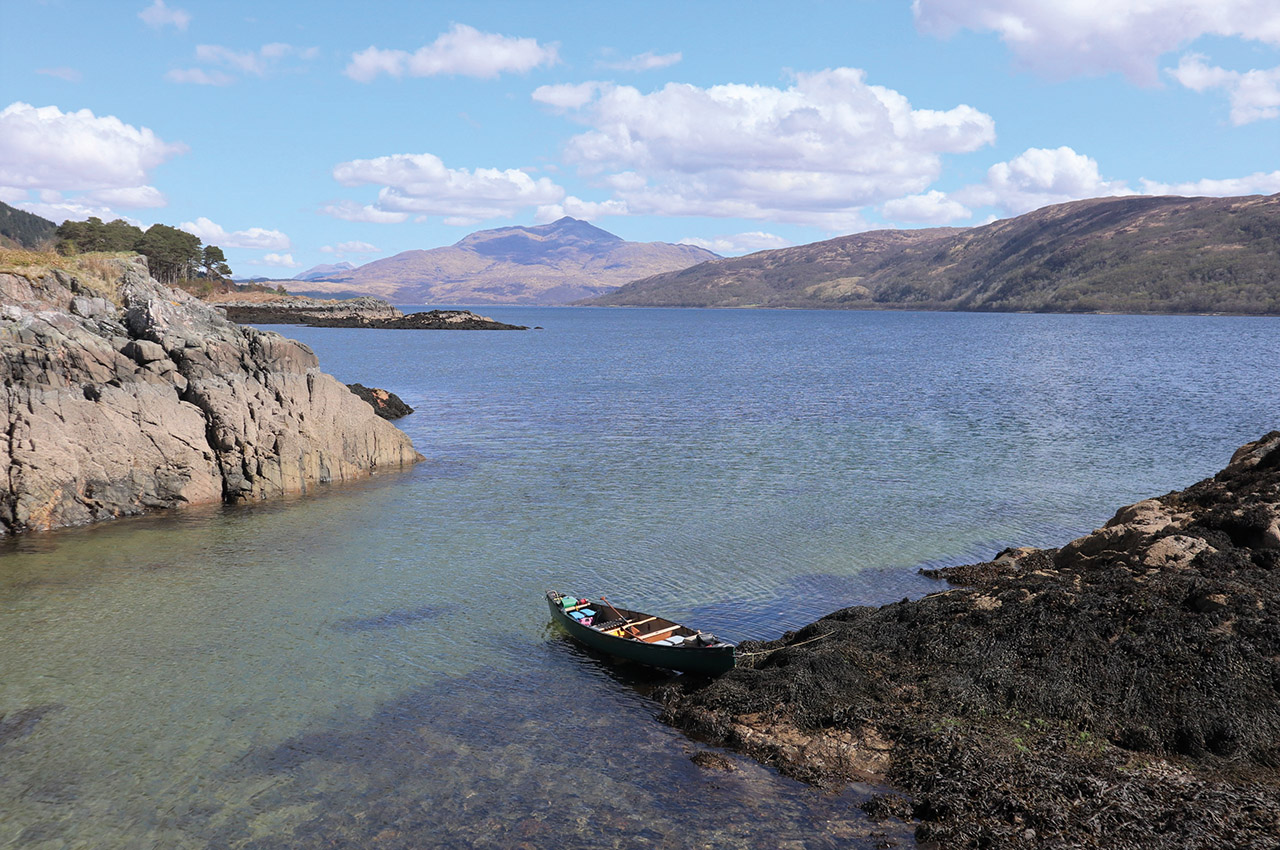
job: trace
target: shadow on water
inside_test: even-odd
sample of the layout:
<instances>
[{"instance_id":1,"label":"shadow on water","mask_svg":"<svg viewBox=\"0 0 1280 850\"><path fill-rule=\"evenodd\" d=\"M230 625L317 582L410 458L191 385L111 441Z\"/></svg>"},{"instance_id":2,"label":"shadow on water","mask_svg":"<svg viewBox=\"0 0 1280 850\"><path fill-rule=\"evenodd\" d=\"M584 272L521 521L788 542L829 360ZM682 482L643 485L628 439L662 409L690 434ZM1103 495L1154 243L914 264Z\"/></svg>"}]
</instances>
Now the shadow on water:
<instances>
[{"instance_id":1,"label":"shadow on water","mask_svg":"<svg viewBox=\"0 0 1280 850\"><path fill-rule=\"evenodd\" d=\"M667 676L635 666L604 663L562 635L549 630L546 641L494 647L498 665L423 686L387 703L367 719L337 720L275 746L251 751L232 768L232 781L263 784L252 809L220 827L213 843L261 850L288 848L561 848L566 847L759 848L914 847L908 825L869 823L856 805L874 789L860 786L835 794L812 789L731 754L717 753L726 770L707 770L694 764L690 757L707 749L656 721L657 706L643 695Z\"/></svg>"}]
</instances>

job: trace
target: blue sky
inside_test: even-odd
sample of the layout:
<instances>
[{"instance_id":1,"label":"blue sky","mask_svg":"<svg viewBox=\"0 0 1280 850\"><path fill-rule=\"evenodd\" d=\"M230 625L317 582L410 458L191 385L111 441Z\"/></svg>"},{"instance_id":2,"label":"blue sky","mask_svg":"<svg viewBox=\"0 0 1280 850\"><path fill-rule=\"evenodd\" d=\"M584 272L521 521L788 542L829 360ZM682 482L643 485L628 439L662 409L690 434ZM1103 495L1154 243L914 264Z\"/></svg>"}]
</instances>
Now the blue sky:
<instances>
[{"instance_id":1,"label":"blue sky","mask_svg":"<svg viewBox=\"0 0 1280 850\"><path fill-rule=\"evenodd\" d=\"M365 262L406 250L451 244L473 230L578 216L633 241L691 242L729 255L876 228L979 224L1074 198L1122 194L1232 195L1280 192L1280 2L1273 0L872 0L764 2L238 2L234 0L0 0L0 199L58 221L93 216L181 226L224 248L237 275L286 277L318 263Z\"/></svg>"}]
</instances>

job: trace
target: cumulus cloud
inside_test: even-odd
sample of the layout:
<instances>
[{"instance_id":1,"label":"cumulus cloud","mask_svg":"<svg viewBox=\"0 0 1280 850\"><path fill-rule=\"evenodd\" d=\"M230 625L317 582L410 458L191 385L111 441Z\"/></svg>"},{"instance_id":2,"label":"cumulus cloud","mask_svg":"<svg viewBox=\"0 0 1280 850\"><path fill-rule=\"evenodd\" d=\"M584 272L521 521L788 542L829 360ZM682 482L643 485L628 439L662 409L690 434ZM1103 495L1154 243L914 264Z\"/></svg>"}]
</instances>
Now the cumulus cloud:
<instances>
[{"instance_id":1,"label":"cumulus cloud","mask_svg":"<svg viewBox=\"0 0 1280 850\"><path fill-rule=\"evenodd\" d=\"M971 217L972 213L967 207L938 190L932 190L926 193L906 196L888 201L882 205L881 210L884 216L893 221L916 224L942 225Z\"/></svg>"},{"instance_id":2,"label":"cumulus cloud","mask_svg":"<svg viewBox=\"0 0 1280 850\"><path fill-rule=\"evenodd\" d=\"M251 264L258 265L287 268L291 269L300 267L302 264L295 261L290 253L281 254L275 253L268 253L260 260L255 262L251 260Z\"/></svg>"},{"instance_id":3,"label":"cumulus cloud","mask_svg":"<svg viewBox=\"0 0 1280 850\"><path fill-rule=\"evenodd\" d=\"M1244 38L1274 45L1280 43L1280 5L1271 0L1144 0L1140 3L1102 0L913 0L912 9L919 30L946 37L962 29L997 33L1024 66L1055 77L1120 71L1136 82L1150 85L1158 82L1157 61L1162 54L1179 49L1204 35Z\"/></svg>"},{"instance_id":4,"label":"cumulus cloud","mask_svg":"<svg viewBox=\"0 0 1280 850\"><path fill-rule=\"evenodd\" d=\"M568 196L560 204L547 204L538 206L535 212L535 220L539 223L547 223L555 221L566 216L589 221L593 221L601 217L627 215L629 211L625 203L613 199L601 202L585 201L573 196Z\"/></svg>"},{"instance_id":5,"label":"cumulus cloud","mask_svg":"<svg viewBox=\"0 0 1280 850\"><path fill-rule=\"evenodd\" d=\"M235 248L265 250L286 250L292 247L288 236L280 231L254 227L239 231L229 232L216 223L205 217L200 217L194 222L182 222L178 228L199 237L205 244L215 244L224 248Z\"/></svg>"},{"instance_id":6,"label":"cumulus cloud","mask_svg":"<svg viewBox=\"0 0 1280 850\"><path fill-rule=\"evenodd\" d=\"M767 250L789 247L795 243L778 235L760 231L726 235L719 235L708 239L696 237L688 237L678 240L678 244L688 244L703 248L724 256L737 256Z\"/></svg>"},{"instance_id":7,"label":"cumulus cloud","mask_svg":"<svg viewBox=\"0 0 1280 850\"><path fill-rule=\"evenodd\" d=\"M373 46L354 54L345 71L348 77L367 84L383 73L398 78L406 75L416 77L443 75L457 75L491 79L505 72L526 72L540 66L556 64L559 60L557 45L540 45L534 38L522 38L482 32L470 26L455 23L449 31L440 35L432 44L424 46L412 53L395 49L383 49Z\"/></svg>"},{"instance_id":8,"label":"cumulus cloud","mask_svg":"<svg viewBox=\"0 0 1280 850\"><path fill-rule=\"evenodd\" d=\"M97 116L88 109L65 113L53 106L39 108L17 101L0 112L0 186L10 195L28 190L60 193L57 202L41 197L44 211L63 218L116 217L107 205L125 207L155 207L165 205L164 195L148 183L150 171L171 157L188 150L184 144L165 142L148 128L129 125L114 116ZM26 203L22 208L45 215L34 204ZM61 198L61 193L86 193L81 197Z\"/></svg>"},{"instance_id":9,"label":"cumulus cloud","mask_svg":"<svg viewBox=\"0 0 1280 850\"><path fill-rule=\"evenodd\" d=\"M659 69L672 66L682 61L682 53L678 52L666 54L659 54L649 51L623 60L613 61L601 61L600 67L616 70L638 72Z\"/></svg>"},{"instance_id":10,"label":"cumulus cloud","mask_svg":"<svg viewBox=\"0 0 1280 850\"><path fill-rule=\"evenodd\" d=\"M592 128L570 139L564 155L584 173L613 191L632 213L750 218L819 226L834 231L863 229L859 208L925 190L941 171L941 154L970 152L994 141L994 123L991 117L965 104L944 111L913 108L901 93L868 83L859 69L839 68L798 75L789 88L734 84L703 88L674 82L648 94L628 86L600 82L567 86L544 86L534 90L533 99L571 116Z\"/></svg>"},{"instance_id":11,"label":"cumulus cloud","mask_svg":"<svg viewBox=\"0 0 1280 850\"><path fill-rule=\"evenodd\" d=\"M984 183L966 187L952 194L951 199L970 206L994 206L1009 214L1017 215L1048 205L1086 198L1132 194L1132 190L1122 181L1109 181L1102 178L1096 160L1064 146L1054 149L1031 148L1011 160L990 166Z\"/></svg>"},{"instance_id":12,"label":"cumulus cloud","mask_svg":"<svg viewBox=\"0 0 1280 850\"><path fill-rule=\"evenodd\" d=\"M196 49L196 60L209 67L174 69L166 73L166 78L172 82L204 85L225 86L237 80L236 74L262 77L285 66L289 59L308 61L313 59L320 53L317 47L304 48L277 42L264 45L256 50L238 51L222 45L199 44Z\"/></svg>"},{"instance_id":13,"label":"cumulus cloud","mask_svg":"<svg viewBox=\"0 0 1280 850\"><path fill-rule=\"evenodd\" d=\"M155 0L152 4L139 13L138 17L154 29L161 29L167 26L172 26L176 29L186 31L192 15L184 10L168 7L163 0Z\"/></svg>"},{"instance_id":14,"label":"cumulus cloud","mask_svg":"<svg viewBox=\"0 0 1280 850\"><path fill-rule=\"evenodd\" d=\"M1243 73L1209 65L1206 57L1200 54L1183 55L1176 68L1167 69L1168 73L1181 84L1197 92L1221 88L1228 93L1231 108L1230 115L1232 123L1237 126L1260 120L1280 117L1280 67L1264 70L1251 70Z\"/></svg>"},{"instance_id":15,"label":"cumulus cloud","mask_svg":"<svg viewBox=\"0 0 1280 850\"><path fill-rule=\"evenodd\" d=\"M380 185L375 210L385 213L445 216L446 223L461 225L473 224L488 219L512 216L522 209L561 202L565 191L548 178L534 178L519 169L478 168L474 170L447 168L440 158L428 153L418 154L399 154L339 163L333 170L334 179L345 186Z\"/></svg>"},{"instance_id":16,"label":"cumulus cloud","mask_svg":"<svg viewBox=\"0 0 1280 850\"><path fill-rule=\"evenodd\" d=\"M357 255L377 253L379 249L375 246L369 243L361 241L349 241L339 243L335 246L322 246L319 250L324 253L336 254L341 256L350 255Z\"/></svg>"},{"instance_id":17,"label":"cumulus cloud","mask_svg":"<svg viewBox=\"0 0 1280 850\"><path fill-rule=\"evenodd\" d=\"M382 210L372 205L362 205L348 199L327 204L320 209L322 213L347 221L373 223L402 223L409 218L409 213Z\"/></svg>"},{"instance_id":18,"label":"cumulus cloud","mask_svg":"<svg viewBox=\"0 0 1280 850\"><path fill-rule=\"evenodd\" d=\"M155 208L167 206L167 199L157 188L147 185L134 187L103 189L88 193L82 197L87 200L113 207L134 208Z\"/></svg>"},{"instance_id":19,"label":"cumulus cloud","mask_svg":"<svg viewBox=\"0 0 1280 850\"><path fill-rule=\"evenodd\" d=\"M1222 197L1261 194L1267 195L1280 193L1280 170L1270 172L1258 172L1244 177L1219 179L1210 178L1180 183L1165 183L1145 179L1141 180L1143 194L1193 196L1211 196Z\"/></svg>"}]
</instances>

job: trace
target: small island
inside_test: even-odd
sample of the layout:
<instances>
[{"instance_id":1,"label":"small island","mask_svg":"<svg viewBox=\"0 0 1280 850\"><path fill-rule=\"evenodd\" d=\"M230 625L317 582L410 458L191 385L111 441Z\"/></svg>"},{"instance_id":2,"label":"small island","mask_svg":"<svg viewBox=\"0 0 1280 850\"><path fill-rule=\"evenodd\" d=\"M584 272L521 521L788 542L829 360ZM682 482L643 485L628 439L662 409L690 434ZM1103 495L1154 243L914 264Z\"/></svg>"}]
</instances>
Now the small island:
<instances>
[{"instance_id":1,"label":"small island","mask_svg":"<svg viewBox=\"0 0 1280 850\"><path fill-rule=\"evenodd\" d=\"M442 330L529 330L527 326L503 323L467 310L431 310L406 314L382 299L367 296L350 299L320 299L267 292L230 292L211 297L210 303L224 312L228 319L239 324L299 324L311 327L389 329Z\"/></svg>"}]
</instances>

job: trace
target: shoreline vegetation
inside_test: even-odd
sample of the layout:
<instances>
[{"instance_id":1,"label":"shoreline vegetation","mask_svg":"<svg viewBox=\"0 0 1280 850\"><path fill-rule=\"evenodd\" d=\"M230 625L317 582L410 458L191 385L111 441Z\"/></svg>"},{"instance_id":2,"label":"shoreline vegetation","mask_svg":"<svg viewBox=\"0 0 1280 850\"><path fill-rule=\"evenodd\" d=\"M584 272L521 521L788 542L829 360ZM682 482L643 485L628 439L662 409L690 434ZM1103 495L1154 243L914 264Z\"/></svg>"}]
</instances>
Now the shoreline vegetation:
<instances>
[{"instance_id":1,"label":"shoreline vegetation","mask_svg":"<svg viewBox=\"0 0 1280 850\"><path fill-rule=\"evenodd\" d=\"M871 798L863 807L873 817L915 820L917 840L944 848L1012 847L1211 848L1273 847L1280 830L1280 524L1280 430L1239 448L1223 471L1186 489L1124 507L1103 528L1054 550L1008 549L989 562L926 572L952 587L914 601L841 610L773 642L743 642L744 665L715 680L682 679L659 690L665 720L701 740L742 752L810 784L833 787L874 776L902 791Z\"/></svg>"}]
</instances>

